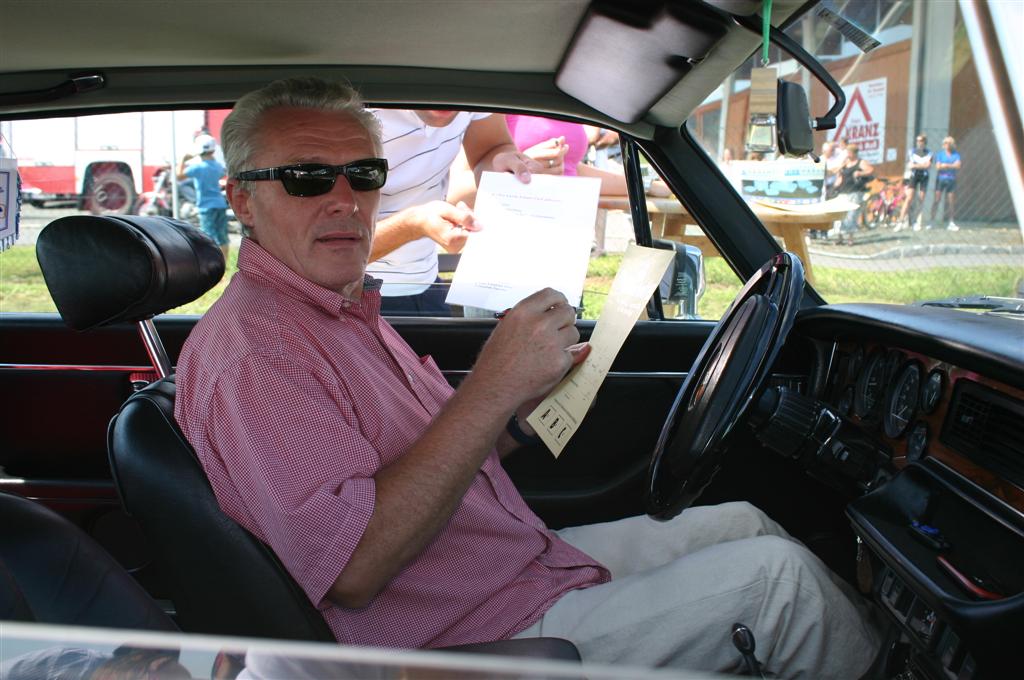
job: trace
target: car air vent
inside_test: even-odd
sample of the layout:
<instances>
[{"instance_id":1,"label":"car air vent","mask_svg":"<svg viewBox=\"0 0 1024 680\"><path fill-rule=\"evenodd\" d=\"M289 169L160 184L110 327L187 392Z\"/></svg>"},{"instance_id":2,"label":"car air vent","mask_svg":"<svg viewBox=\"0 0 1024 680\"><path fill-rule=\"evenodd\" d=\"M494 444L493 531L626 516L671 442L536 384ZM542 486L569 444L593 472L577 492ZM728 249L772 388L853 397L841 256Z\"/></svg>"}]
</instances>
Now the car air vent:
<instances>
[{"instance_id":1,"label":"car air vent","mask_svg":"<svg viewBox=\"0 0 1024 680\"><path fill-rule=\"evenodd\" d=\"M958 380L951 405L941 436L942 442L979 465L1017 485L1024 488L1024 401L1011 398L973 381Z\"/></svg>"}]
</instances>

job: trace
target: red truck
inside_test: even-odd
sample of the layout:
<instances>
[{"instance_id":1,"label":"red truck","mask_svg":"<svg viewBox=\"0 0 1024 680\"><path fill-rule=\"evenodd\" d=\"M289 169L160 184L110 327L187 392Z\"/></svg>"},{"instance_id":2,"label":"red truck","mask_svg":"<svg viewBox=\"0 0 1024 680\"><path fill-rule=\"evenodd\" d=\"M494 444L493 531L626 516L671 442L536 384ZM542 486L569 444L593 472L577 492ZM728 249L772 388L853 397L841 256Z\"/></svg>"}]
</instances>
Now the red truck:
<instances>
[{"instance_id":1,"label":"red truck","mask_svg":"<svg viewBox=\"0 0 1024 680\"><path fill-rule=\"evenodd\" d=\"M39 208L52 203L74 204L77 208L95 213L130 213L136 211L137 199L143 192L153 191L153 178L163 167L175 164L177 159L192 149L192 140L199 131L206 131L218 138L226 110L184 110L118 113L62 118L11 121L4 124L3 134L17 157L24 201Z\"/></svg>"}]
</instances>

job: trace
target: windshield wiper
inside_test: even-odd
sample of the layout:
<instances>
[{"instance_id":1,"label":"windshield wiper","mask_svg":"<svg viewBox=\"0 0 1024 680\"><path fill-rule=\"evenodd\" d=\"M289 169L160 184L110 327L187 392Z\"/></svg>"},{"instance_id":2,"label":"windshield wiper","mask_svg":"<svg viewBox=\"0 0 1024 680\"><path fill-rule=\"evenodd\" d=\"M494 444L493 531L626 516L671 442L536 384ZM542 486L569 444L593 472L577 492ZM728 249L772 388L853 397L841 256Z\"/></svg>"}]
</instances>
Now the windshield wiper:
<instances>
[{"instance_id":1,"label":"windshield wiper","mask_svg":"<svg viewBox=\"0 0 1024 680\"><path fill-rule=\"evenodd\" d=\"M914 306L929 306L960 309L978 310L986 313L1024 315L1024 299L980 295L976 296L954 297L932 300L915 302Z\"/></svg>"}]
</instances>

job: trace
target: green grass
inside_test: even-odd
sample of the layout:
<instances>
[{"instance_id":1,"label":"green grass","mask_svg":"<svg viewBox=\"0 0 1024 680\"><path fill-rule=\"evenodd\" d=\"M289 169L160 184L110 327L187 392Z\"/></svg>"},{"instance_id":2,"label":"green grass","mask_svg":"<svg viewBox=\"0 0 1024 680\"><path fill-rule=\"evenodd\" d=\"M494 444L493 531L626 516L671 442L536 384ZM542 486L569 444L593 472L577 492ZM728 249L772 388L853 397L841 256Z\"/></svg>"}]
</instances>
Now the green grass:
<instances>
[{"instance_id":1,"label":"green grass","mask_svg":"<svg viewBox=\"0 0 1024 680\"><path fill-rule=\"evenodd\" d=\"M13 247L0 254L0 312L55 312L56 308L47 290L32 246L23 245Z\"/></svg>"},{"instance_id":2,"label":"green grass","mask_svg":"<svg viewBox=\"0 0 1024 680\"><path fill-rule=\"evenodd\" d=\"M56 308L47 289L32 246L28 245L15 246L0 254L0 312L55 312ZM237 249L231 250L225 275L215 287L193 302L173 310L168 313L189 314L203 314L223 292L231 276L237 269Z\"/></svg>"},{"instance_id":3,"label":"green grass","mask_svg":"<svg viewBox=\"0 0 1024 680\"><path fill-rule=\"evenodd\" d=\"M1020 268L1005 266L988 266L884 272L853 270L815 266L816 290L829 302L871 301L905 304L924 299L982 294L1012 297L1017 279L1021 276ZM0 254L0 312L52 312L56 310L44 283L32 246L22 244ZM707 258L705 262L706 289L698 308L701 318L719 319L741 287L741 282L721 258ZM622 259L622 254L606 254L590 260L583 298L583 318L598 319L615 274ZM232 248L224 279L196 301L175 309L170 313L203 314L221 294L236 269L237 248Z\"/></svg>"},{"instance_id":4,"label":"green grass","mask_svg":"<svg viewBox=\"0 0 1024 680\"><path fill-rule=\"evenodd\" d=\"M815 266L816 290L830 303L868 301L901 304L922 300L983 294L995 296L1010 297L1014 295L1015 283L1022 273L1022 269L1009 266L988 266L951 268L943 267L923 270L903 271L867 272Z\"/></svg>"}]
</instances>

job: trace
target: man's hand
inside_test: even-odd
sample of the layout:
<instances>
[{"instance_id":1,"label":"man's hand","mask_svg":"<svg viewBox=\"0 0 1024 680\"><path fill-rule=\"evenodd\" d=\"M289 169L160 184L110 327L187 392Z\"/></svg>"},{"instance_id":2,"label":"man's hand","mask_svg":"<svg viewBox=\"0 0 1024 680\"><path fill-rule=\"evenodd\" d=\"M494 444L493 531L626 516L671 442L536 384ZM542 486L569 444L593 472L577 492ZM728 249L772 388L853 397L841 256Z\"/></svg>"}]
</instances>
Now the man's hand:
<instances>
[{"instance_id":1,"label":"man's hand","mask_svg":"<svg viewBox=\"0 0 1024 680\"><path fill-rule=\"evenodd\" d=\"M587 350L573 347L579 340L579 333L575 325L576 311L560 292L547 288L524 299L505 315L486 343L468 380L475 382L483 380L489 385L495 399L506 404L509 411L519 407L528 400L544 396L557 384L572 366L585 358Z\"/></svg>"},{"instance_id":2,"label":"man's hand","mask_svg":"<svg viewBox=\"0 0 1024 680\"><path fill-rule=\"evenodd\" d=\"M465 246L469 233L480 229L471 210L462 201L457 205L438 200L408 208L378 223L378 231L374 241L370 262L406 243L424 237L429 238L439 244L449 253L459 253Z\"/></svg>"},{"instance_id":3,"label":"man's hand","mask_svg":"<svg viewBox=\"0 0 1024 680\"><path fill-rule=\"evenodd\" d=\"M564 160L569 148L564 136L549 139L524 150L524 154L541 164L541 169L533 171L543 174L562 175L565 169Z\"/></svg>"},{"instance_id":4,"label":"man's hand","mask_svg":"<svg viewBox=\"0 0 1024 680\"><path fill-rule=\"evenodd\" d=\"M532 413L549 394L550 390L542 396L530 399L519 406L515 412L521 428L525 434L531 435L536 434L534 429L527 421L528 416ZM585 342L581 342L572 345L565 349L571 354L571 368L584 361L591 351L591 345ZM592 409L597 400L591 403L590 409Z\"/></svg>"},{"instance_id":5,"label":"man's hand","mask_svg":"<svg viewBox=\"0 0 1024 680\"><path fill-rule=\"evenodd\" d=\"M503 151L493 156L490 167L497 172L512 172L522 183L530 183L531 173L538 173L544 171L544 165L521 152L515 151Z\"/></svg>"},{"instance_id":6,"label":"man's hand","mask_svg":"<svg viewBox=\"0 0 1024 680\"><path fill-rule=\"evenodd\" d=\"M462 201L455 206L440 200L407 209L413 212L412 219L418 224L423 236L428 237L440 245L449 253L459 253L464 248L470 232L479 230L472 211Z\"/></svg>"}]
</instances>

